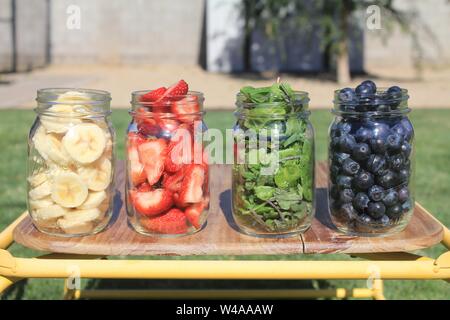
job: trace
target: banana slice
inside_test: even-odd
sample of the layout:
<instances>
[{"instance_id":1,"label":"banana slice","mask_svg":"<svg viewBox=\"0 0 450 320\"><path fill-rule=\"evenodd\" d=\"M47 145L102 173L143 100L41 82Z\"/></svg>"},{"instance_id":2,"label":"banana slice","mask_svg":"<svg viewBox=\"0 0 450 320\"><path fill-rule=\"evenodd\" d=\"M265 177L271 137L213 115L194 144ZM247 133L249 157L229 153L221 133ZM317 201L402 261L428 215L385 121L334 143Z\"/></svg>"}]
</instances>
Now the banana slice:
<instances>
[{"instance_id":1,"label":"banana slice","mask_svg":"<svg viewBox=\"0 0 450 320\"><path fill-rule=\"evenodd\" d=\"M33 140L35 148L36 148L41 156L46 160L50 160L59 165L66 166L70 163L70 157L63 147L61 142L59 138L54 134L44 134L45 130L38 130L35 134Z\"/></svg>"},{"instance_id":2,"label":"banana slice","mask_svg":"<svg viewBox=\"0 0 450 320\"><path fill-rule=\"evenodd\" d=\"M52 193L52 186L50 182L49 181L45 181L45 182L36 187L29 191L29 195L30 199L34 200L38 200L44 198L48 196Z\"/></svg>"},{"instance_id":3,"label":"banana slice","mask_svg":"<svg viewBox=\"0 0 450 320\"><path fill-rule=\"evenodd\" d=\"M62 207L58 205L55 204L50 206L38 209L34 211L33 216L36 220L47 220L59 218L64 216L67 215L67 214L69 210Z\"/></svg>"},{"instance_id":4,"label":"banana slice","mask_svg":"<svg viewBox=\"0 0 450 320\"><path fill-rule=\"evenodd\" d=\"M83 180L87 185L90 190L95 191L101 191L106 189L110 185L112 178L112 166L110 161L107 157L103 157L91 165L87 166L80 167L77 172Z\"/></svg>"},{"instance_id":5,"label":"banana slice","mask_svg":"<svg viewBox=\"0 0 450 320\"><path fill-rule=\"evenodd\" d=\"M61 134L65 133L73 126L82 123L82 119L76 117L80 115L78 112L75 112L75 106L71 105L59 104L51 107L46 110L49 112L54 113L54 115L40 115L40 121L42 125L47 131L49 133L54 133Z\"/></svg>"},{"instance_id":6,"label":"banana slice","mask_svg":"<svg viewBox=\"0 0 450 320\"><path fill-rule=\"evenodd\" d=\"M29 205L32 210L46 208L55 205L55 204L50 196L48 196L44 198L39 200L34 200L30 199L29 201Z\"/></svg>"},{"instance_id":7,"label":"banana slice","mask_svg":"<svg viewBox=\"0 0 450 320\"><path fill-rule=\"evenodd\" d=\"M58 97L56 100L59 102L68 102L81 101L79 102L85 101L85 102L90 100L90 97L86 94L82 92L76 91L68 91L64 93L58 96Z\"/></svg>"},{"instance_id":8,"label":"banana slice","mask_svg":"<svg viewBox=\"0 0 450 320\"><path fill-rule=\"evenodd\" d=\"M32 139L33 141L34 148L36 149L43 159L48 160L49 158L47 154L47 150L48 148L46 138L46 132L44 128L43 127L39 127L36 131Z\"/></svg>"},{"instance_id":9,"label":"banana slice","mask_svg":"<svg viewBox=\"0 0 450 320\"><path fill-rule=\"evenodd\" d=\"M27 179L29 183L32 187L36 187L42 184L49 179L46 173L42 172L39 172L34 174L33 175L28 177Z\"/></svg>"},{"instance_id":10,"label":"banana slice","mask_svg":"<svg viewBox=\"0 0 450 320\"><path fill-rule=\"evenodd\" d=\"M98 208L106 198L107 196L105 191L100 191L98 192L89 192L89 194L87 198L83 204L80 206L76 208L78 209L91 209Z\"/></svg>"},{"instance_id":11,"label":"banana slice","mask_svg":"<svg viewBox=\"0 0 450 320\"><path fill-rule=\"evenodd\" d=\"M67 233L75 234L86 233L91 232L94 227L93 221L100 219L106 214L98 209L88 209L86 210L71 210L62 218L58 220L58 226L62 229Z\"/></svg>"},{"instance_id":12,"label":"banana slice","mask_svg":"<svg viewBox=\"0 0 450 320\"><path fill-rule=\"evenodd\" d=\"M76 174L72 172L64 172L55 177L51 191L51 196L54 202L66 208L74 208L81 205L86 199L88 195L88 189L86 185L80 177Z\"/></svg>"},{"instance_id":13,"label":"banana slice","mask_svg":"<svg viewBox=\"0 0 450 320\"><path fill-rule=\"evenodd\" d=\"M65 149L74 160L82 164L89 164L99 159L105 149L106 143L106 139L104 131L97 125L90 123L83 123L75 126L68 131L62 140Z\"/></svg>"}]
</instances>

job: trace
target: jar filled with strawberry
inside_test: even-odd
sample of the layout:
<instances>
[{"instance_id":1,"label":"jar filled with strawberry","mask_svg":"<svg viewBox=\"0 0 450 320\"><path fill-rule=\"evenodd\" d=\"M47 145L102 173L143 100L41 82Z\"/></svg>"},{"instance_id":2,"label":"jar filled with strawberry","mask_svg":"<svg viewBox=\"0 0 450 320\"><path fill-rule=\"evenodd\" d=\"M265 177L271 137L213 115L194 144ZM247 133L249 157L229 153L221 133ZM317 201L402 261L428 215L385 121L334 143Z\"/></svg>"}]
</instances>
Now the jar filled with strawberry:
<instances>
[{"instance_id":1,"label":"jar filled with strawberry","mask_svg":"<svg viewBox=\"0 0 450 320\"><path fill-rule=\"evenodd\" d=\"M110 94L104 91L84 89L40 89L37 95L37 117L30 131L28 145L28 210L37 229L43 232L54 235L73 236L87 235L99 232L108 224L112 212L114 165L114 131L108 118L110 114Z\"/></svg>"},{"instance_id":2,"label":"jar filled with strawberry","mask_svg":"<svg viewBox=\"0 0 450 320\"><path fill-rule=\"evenodd\" d=\"M187 82L181 80L168 88L164 87L149 91L137 91L132 93L132 108L130 112L132 118L127 135L127 181L126 185L127 201L127 210L131 225L141 234L163 236L177 236L191 234L200 230L205 223L209 204L209 170L202 142L202 134L206 127L203 121L203 94L199 92L189 91Z\"/></svg>"}]
</instances>

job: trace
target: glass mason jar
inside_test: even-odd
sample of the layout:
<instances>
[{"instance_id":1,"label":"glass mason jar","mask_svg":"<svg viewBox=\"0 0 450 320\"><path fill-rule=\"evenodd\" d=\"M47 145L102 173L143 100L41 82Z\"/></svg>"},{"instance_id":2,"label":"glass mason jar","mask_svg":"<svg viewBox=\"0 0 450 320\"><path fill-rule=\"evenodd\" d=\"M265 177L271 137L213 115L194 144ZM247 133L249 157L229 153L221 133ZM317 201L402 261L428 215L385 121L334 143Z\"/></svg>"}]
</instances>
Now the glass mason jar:
<instances>
[{"instance_id":1,"label":"glass mason jar","mask_svg":"<svg viewBox=\"0 0 450 320\"><path fill-rule=\"evenodd\" d=\"M314 131L309 119L308 104L309 100L307 92L293 91L294 100L289 103L283 102L253 103L246 102L246 98L242 93L238 93L236 103L237 109L235 113L237 120L234 130L234 161L232 177L232 204L234 220L245 234L271 237L288 236L293 235L306 231L310 226L315 211L314 192Z\"/></svg>"},{"instance_id":2,"label":"glass mason jar","mask_svg":"<svg viewBox=\"0 0 450 320\"><path fill-rule=\"evenodd\" d=\"M37 117L29 133L28 148L28 210L37 229L47 234L65 236L77 236L93 234L101 231L108 223L111 217L114 187L114 151L115 133L109 120L110 110L110 94L104 91L85 89L69 89L42 89L37 91Z\"/></svg>"},{"instance_id":3,"label":"glass mason jar","mask_svg":"<svg viewBox=\"0 0 450 320\"><path fill-rule=\"evenodd\" d=\"M139 234L163 237L175 237L194 233L200 230L206 222L209 206L209 168L202 141L202 134L207 129L203 121L203 94L199 92L189 91L186 95L173 97L169 100L154 102L146 101L141 97L149 91L137 91L132 93L132 107L130 111L132 119L127 132L127 171L126 188L127 200L126 204L130 223Z\"/></svg>"},{"instance_id":4,"label":"glass mason jar","mask_svg":"<svg viewBox=\"0 0 450 320\"><path fill-rule=\"evenodd\" d=\"M329 129L329 204L332 221L339 230L345 234L365 236L385 236L404 230L412 215L414 206L414 132L413 127L407 115L410 111L407 104L409 96L406 89L402 89L395 95L389 94L385 88L379 88L373 99L368 99L366 103L344 102L340 100L339 91L335 92L333 112L336 116ZM356 112L355 107L364 110Z\"/></svg>"}]
</instances>

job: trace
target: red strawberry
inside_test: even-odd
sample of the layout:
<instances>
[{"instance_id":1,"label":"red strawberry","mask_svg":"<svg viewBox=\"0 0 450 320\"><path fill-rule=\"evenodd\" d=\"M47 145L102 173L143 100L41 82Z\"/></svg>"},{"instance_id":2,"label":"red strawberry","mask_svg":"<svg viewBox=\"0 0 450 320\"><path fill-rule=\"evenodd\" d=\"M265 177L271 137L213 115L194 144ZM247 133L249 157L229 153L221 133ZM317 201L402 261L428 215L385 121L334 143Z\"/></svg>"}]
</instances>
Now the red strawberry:
<instances>
[{"instance_id":1,"label":"red strawberry","mask_svg":"<svg viewBox=\"0 0 450 320\"><path fill-rule=\"evenodd\" d=\"M200 119L199 115L196 113L200 112L200 108L197 96L193 96L189 97L176 101L172 101L171 112L176 115L177 115L178 119L183 122L192 122Z\"/></svg>"},{"instance_id":2,"label":"red strawberry","mask_svg":"<svg viewBox=\"0 0 450 320\"><path fill-rule=\"evenodd\" d=\"M174 85L173 85L167 89L167 90L160 99L160 100L169 99L180 98L180 96L183 96L187 94L189 89L188 85L184 80L180 80L179 82Z\"/></svg>"},{"instance_id":3,"label":"red strawberry","mask_svg":"<svg viewBox=\"0 0 450 320\"><path fill-rule=\"evenodd\" d=\"M165 87L160 87L160 88L153 90L141 96L140 99L141 102L153 102L159 100L164 94L167 90Z\"/></svg>"},{"instance_id":4,"label":"red strawberry","mask_svg":"<svg viewBox=\"0 0 450 320\"><path fill-rule=\"evenodd\" d=\"M145 136L154 136L158 134L159 128L157 124L155 119L152 118L152 113L147 110L147 109L142 107L142 108L137 109L135 116L135 121L136 121L139 132Z\"/></svg>"},{"instance_id":5,"label":"red strawberry","mask_svg":"<svg viewBox=\"0 0 450 320\"><path fill-rule=\"evenodd\" d=\"M172 173L176 172L182 168L183 164L188 164L192 162L192 139L189 131L180 129L175 132L172 138L167 149L168 153L167 157L165 161L165 170Z\"/></svg>"},{"instance_id":6,"label":"red strawberry","mask_svg":"<svg viewBox=\"0 0 450 320\"><path fill-rule=\"evenodd\" d=\"M178 192L181 188L182 181L184 177L184 171L185 170L181 169L179 171L173 174L164 173L163 181L162 183L163 187L173 192Z\"/></svg>"},{"instance_id":7,"label":"red strawberry","mask_svg":"<svg viewBox=\"0 0 450 320\"><path fill-rule=\"evenodd\" d=\"M128 133L128 148L127 153L131 180L133 185L136 186L146 181L146 174L144 170L144 165L140 161L138 151L138 145L144 141L138 134L134 133Z\"/></svg>"},{"instance_id":8,"label":"red strawberry","mask_svg":"<svg viewBox=\"0 0 450 320\"><path fill-rule=\"evenodd\" d=\"M137 188L137 191L140 192L149 192L153 190L151 186L146 182L141 183Z\"/></svg>"},{"instance_id":9,"label":"red strawberry","mask_svg":"<svg viewBox=\"0 0 450 320\"><path fill-rule=\"evenodd\" d=\"M203 212L207 207L209 203L209 198L206 198L201 201L192 205L185 209L185 214L189 222L197 229L201 228L202 224L200 220L201 216Z\"/></svg>"},{"instance_id":10,"label":"red strawberry","mask_svg":"<svg viewBox=\"0 0 450 320\"><path fill-rule=\"evenodd\" d=\"M205 177L205 171L202 165L192 164L186 167L185 171L185 175L181 186L181 190L179 194L179 199L181 203L194 203L198 202L202 199L203 193L203 185Z\"/></svg>"},{"instance_id":11,"label":"red strawberry","mask_svg":"<svg viewBox=\"0 0 450 320\"><path fill-rule=\"evenodd\" d=\"M168 113L155 113L154 116L155 120L159 127L162 131L167 131L171 133L175 131L178 127L179 126L179 122L175 119L174 119L172 114Z\"/></svg>"},{"instance_id":12,"label":"red strawberry","mask_svg":"<svg viewBox=\"0 0 450 320\"><path fill-rule=\"evenodd\" d=\"M173 200L176 207L181 209L185 209L189 204L181 202L180 197L179 199L179 195L178 193L174 193L173 196Z\"/></svg>"},{"instance_id":13,"label":"red strawberry","mask_svg":"<svg viewBox=\"0 0 450 320\"><path fill-rule=\"evenodd\" d=\"M157 181L158 182L163 172L165 159L167 154L166 149L166 143L164 139L154 139L144 143L138 146L139 159L144 165L144 169L147 176L147 180L150 185L154 185Z\"/></svg>"},{"instance_id":14,"label":"red strawberry","mask_svg":"<svg viewBox=\"0 0 450 320\"><path fill-rule=\"evenodd\" d=\"M182 234L187 232L187 223L185 214L181 210L174 208L169 211L165 214L155 217L143 219L141 221L142 224L147 230L159 233L168 234Z\"/></svg>"},{"instance_id":15,"label":"red strawberry","mask_svg":"<svg viewBox=\"0 0 450 320\"><path fill-rule=\"evenodd\" d=\"M156 190L145 192L141 192L134 190L130 190L130 196L131 202L138 213L147 216L151 216L160 214L166 211L172 207L173 203L173 197L171 192L167 190L163 189L154 189Z\"/></svg>"}]
</instances>

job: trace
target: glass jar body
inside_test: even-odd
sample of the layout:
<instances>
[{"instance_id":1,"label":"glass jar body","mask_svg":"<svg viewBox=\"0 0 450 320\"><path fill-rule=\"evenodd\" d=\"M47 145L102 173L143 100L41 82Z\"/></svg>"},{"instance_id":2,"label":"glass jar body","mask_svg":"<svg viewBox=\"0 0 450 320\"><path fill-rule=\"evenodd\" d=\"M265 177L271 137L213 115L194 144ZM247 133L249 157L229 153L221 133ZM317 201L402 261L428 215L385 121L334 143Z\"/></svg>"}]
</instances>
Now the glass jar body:
<instances>
[{"instance_id":1,"label":"glass jar body","mask_svg":"<svg viewBox=\"0 0 450 320\"><path fill-rule=\"evenodd\" d=\"M272 237L289 236L303 232L309 228L315 211L314 198L314 131L306 113L280 117L260 118L256 119L238 112L238 120L234 128L235 145L234 149L235 153L232 178L232 206L234 220L243 232L252 235Z\"/></svg>"},{"instance_id":2,"label":"glass jar body","mask_svg":"<svg viewBox=\"0 0 450 320\"><path fill-rule=\"evenodd\" d=\"M201 93L190 93L186 96L175 101L155 105L151 103L138 103L141 92L134 92L133 97L133 106L130 112L132 119L127 132L127 157L126 202L127 210L130 223L137 232L144 235L163 237L176 237L195 233L202 229L206 222L209 208L209 171L208 160L204 152L202 136L207 127L203 121L202 103L204 98ZM183 110L184 107L199 111L187 114L178 114L172 113L171 103L177 103L177 110Z\"/></svg>"},{"instance_id":3,"label":"glass jar body","mask_svg":"<svg viewBox=\"0 0 450 320\"><path fill-rule=\"evenodd\" d=\"M28 148L28 177L27 181L28 201L28 210L37 229L48 234L62 236L78 236L94 234L101 231L108 224L113 210L115 135L112 125L108 118L110 97L108 92L84 89L43 89L38 91L38 99L37 117L29 133Z\"/></svg>"},{"instance_id":4,"label":"glass jar body","mask_svg":"<svg viewBox=\"0 0 450 320\"><path fill-rule=\"evenodd\" d=\"M392 113L357 115L337 115L329 128L329 204L332 221L339 230L347 234L366 236L385 236L404 230L412 215L414 207L414 132L413 127L405 112L392 112Z\"/></svg>"}]
</instances>

